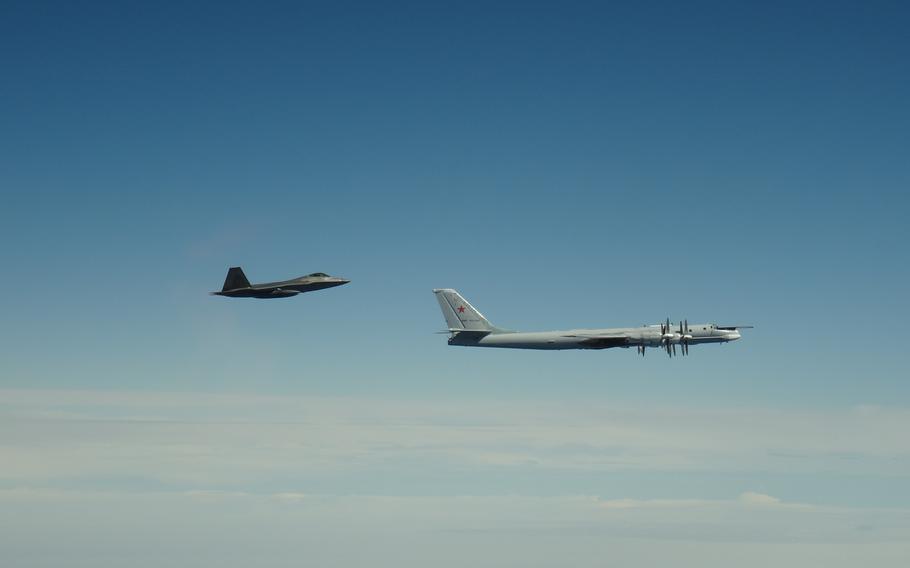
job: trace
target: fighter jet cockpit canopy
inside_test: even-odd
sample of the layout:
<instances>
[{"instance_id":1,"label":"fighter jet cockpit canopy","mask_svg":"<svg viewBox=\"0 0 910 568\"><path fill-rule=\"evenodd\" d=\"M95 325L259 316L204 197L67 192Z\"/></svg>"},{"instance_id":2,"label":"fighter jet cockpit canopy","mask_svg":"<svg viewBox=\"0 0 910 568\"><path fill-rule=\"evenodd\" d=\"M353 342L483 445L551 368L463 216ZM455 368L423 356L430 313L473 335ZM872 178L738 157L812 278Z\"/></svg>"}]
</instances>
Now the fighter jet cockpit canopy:
<instances>
[{"instance_id":1,"label":"fighter jet cockpit canopy","mask_svg":"<svg viewBox=\"0 0 910 568\"><path fill-rule=\"evenodd\" d=\"M329 275L325 273L319 272L315 272L317 273L312 273L307 276L309 277L329 277Z\"/></svg>"}]
</instances>

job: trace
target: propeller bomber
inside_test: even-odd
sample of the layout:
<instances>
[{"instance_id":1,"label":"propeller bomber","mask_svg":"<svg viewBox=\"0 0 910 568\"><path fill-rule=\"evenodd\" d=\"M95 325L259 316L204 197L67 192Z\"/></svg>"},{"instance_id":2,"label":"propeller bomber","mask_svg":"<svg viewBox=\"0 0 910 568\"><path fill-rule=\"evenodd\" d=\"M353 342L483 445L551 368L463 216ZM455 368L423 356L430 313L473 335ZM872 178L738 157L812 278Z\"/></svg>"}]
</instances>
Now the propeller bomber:
<instances>
[{"instance_id":1,"label":"propeller bomber","mask_svg":"<svg viewBox=\"0 0 910 568\"><path fill-rule=\"evenodd\" d=\"M494 326L456 291L452 289L434 289L435 294L449 328L441 333L450 333L448 345L550 350L581 349L604 349L616 347L636 347L638 353L644 357L647 347L663 348L669 357L675 356L679 344L681 355L688 355L690 345L709 343L727 343L741 338L740 329L751 328L747 325L735 325L721 326L711 323L689 325L687 319L679 322L678 328L674 328L668 318L661 324L628 328L578 329L563 331L523 332L505 330Z\"/></svg>"}]
</instances>

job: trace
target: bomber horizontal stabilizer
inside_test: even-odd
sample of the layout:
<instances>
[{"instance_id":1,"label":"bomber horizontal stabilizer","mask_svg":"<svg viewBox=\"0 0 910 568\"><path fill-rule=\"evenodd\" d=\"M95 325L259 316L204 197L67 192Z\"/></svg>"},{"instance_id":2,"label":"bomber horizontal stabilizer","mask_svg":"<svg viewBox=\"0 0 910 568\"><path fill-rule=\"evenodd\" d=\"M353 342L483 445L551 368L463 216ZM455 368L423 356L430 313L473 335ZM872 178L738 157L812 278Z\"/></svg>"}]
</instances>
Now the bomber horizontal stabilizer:
<instances>
[{"instance_id":1,"label":"bomber horizontal stabilizer","mask_svg":"<svg viewBox=\"0 0 910 568\"><path fill-rule=\"evenodd\" d=\"M461 328L449 328L448 330L436 332L442 334L453 334L464 337L471 337L479 339L488 335L493 332L490 330L468 330Z\"/></svg>"}]
</instances>

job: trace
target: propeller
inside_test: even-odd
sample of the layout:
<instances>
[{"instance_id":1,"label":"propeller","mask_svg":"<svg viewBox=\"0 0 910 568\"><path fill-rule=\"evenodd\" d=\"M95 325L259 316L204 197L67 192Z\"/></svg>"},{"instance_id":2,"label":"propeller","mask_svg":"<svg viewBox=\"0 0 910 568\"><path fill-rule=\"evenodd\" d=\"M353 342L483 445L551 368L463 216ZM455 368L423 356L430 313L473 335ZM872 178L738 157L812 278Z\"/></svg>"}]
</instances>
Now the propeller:
<instances>
[{"instance_id":1,"label":"propeller","mask_svg":"<svg viewBox=\"0 0 910 568\"><path fill-rule=\"evenodd\" d=\"M660 343L667 353L668 357L672 357L676 355L676 343L680 344L680 353L685 356L689 354L689 344L693 337L690 332L687 319L683 320L679 322L678 330L671 328L671 324L668 317L665 322L660 324L661 335L660 336Z\"/></svg>"},{"instance_id":2,"label":"propeller","mask_svg":"<svg viewBox=\"0 0 910 568\"><path fill-rule=\"evenodd\" d=\"M686 353L686 347L687 343L685 338L685 334L683 321L679 321L679 331L678 331L680 338L680 342L682 354L685 355Z\"/></svg>"},{"instance_id":3,"label":"propeller","mask_svg":"<svg viewBox=\"0 0 910 568\"><path fill-rule=\"evenodd\" d=\"M688 326L688 322L686 318L685 323L685 336L686 354L688 355L690 340L694 338L693 337Z\"/></svg>"},{"instance_id":4,"label":"propeller","mask_svg":"<svg viewBox=\"0 0 910 568\"><path fill-rule=\"evenodd\" d=\"M679 325L679 330L681 349L683 355L688 355L689 349L689 342L693 337L690 332L688 325L687 319L680 322Z\"/></svg>"},{"instance_id":5,"label":"propeller","mask_svg":"<svg viewBox=\"0 0 910 568\"><path fill-rule=\"evenodd\" d=\"M675 353L675 344L672 343L675 338L675 334L671 333L670 322L668 317L666 320L666 324L661 323L661 340L669 357L672 357Z\"/></svg>"}]
</instances>

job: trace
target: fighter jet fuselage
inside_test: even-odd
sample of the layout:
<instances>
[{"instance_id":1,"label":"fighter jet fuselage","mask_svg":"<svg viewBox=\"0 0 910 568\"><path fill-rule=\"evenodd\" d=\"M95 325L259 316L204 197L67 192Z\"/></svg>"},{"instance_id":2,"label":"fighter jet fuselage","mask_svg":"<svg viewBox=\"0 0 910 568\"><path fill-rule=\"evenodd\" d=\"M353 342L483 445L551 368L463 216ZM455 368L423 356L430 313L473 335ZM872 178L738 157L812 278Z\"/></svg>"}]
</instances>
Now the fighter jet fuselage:
<instances>
[{"instance_id":1,"label":"fighter jet fuselage","mask_svg":"<svg viewBox=\"0 0 910 568\"><path fill-rule=\"evenodd\" d=\"M212 295L231 297L267 299L292 297L300 293L314 291L346 284L351 281L319 272L284 281L250 284L240 267L233 267L229 270L222 291L211 292Z\"/></svg>"}]
</instances>

